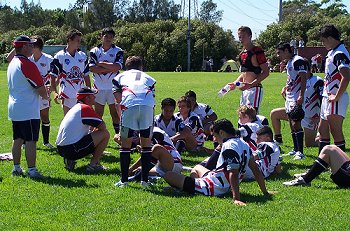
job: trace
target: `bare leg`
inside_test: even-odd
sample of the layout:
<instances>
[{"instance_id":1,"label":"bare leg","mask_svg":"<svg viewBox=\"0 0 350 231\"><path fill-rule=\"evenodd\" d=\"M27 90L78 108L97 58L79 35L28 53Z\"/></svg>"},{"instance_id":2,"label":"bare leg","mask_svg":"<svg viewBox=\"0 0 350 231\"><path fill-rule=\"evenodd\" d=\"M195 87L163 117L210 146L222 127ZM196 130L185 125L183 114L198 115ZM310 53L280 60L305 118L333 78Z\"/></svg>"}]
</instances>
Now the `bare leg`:
<instances>
[{"instance_id":1,"label":"bare leg","mask_svg":"<svg viewBox=\"0 0 350 231\"><path fill-rule=\"evenodd\" d=\"M350 157L344 152L341 149L334 145L328 145L323 148L319 156L319 157L327 163L328 163L330 168L331 168L332 174L335 174L341 167L345 162L350 160Z\"/></svg>"},{"instance_id":2,"label":"bare leg","mask_svg":"<svg viewBox=\"0 0 350 231\"><path fill-rule=\"evenodd\" d=\"M13 141L12 150L13 159L14 165L16 165L20 164L21 154L21 148L24 141L24 140L19 138Z\"/></svg>"},{"instance_id":3,"label":"bare leg","mask_svg":"<svg viewBox=\"0 0 350 231\"><path fill-rule=\"evenodd\" d=\"M305 146L308 147L316 147L318 146L318 142L315 141L315 139L317 134L317 130L313 130L306 128L304 128L305 138Z\"/></svg>"},{"instance_id":4,"label":"bare leg","mask_svg":"<svg viewBox=\"0 0 350 231\"><path fill-rule=\"evenodd\" d=\"M35 167L36 165L36 141L26 141L25 149L25 153L27 162L28 168Z\"/></svg>"},{"instance_id":5,"label":"bare leg","mask_svg":"<svg viewBox=\"0 0 350 231\"><path fill-rule=\"evenodd\" d=\"M110 136L108 130L102 130L100 131L96 131L91 133L92 138L94 143L95 149L93 156L91 160L90 164L98 164L102 155L103 155L103 152L107 146L109 139Z\"/></svg>"},{"instance_id":6,"label":"bare leg","mask_svg":"<svg viewBox=\"0 0 350 231\"><path fill-rule=\"evenodd\" d=\"M281 120L283 120L288 121L288 117L285 111L285 108L275 108L277 109L273 109L270 113L271 121L274 132L274 134L281 134Z\"/></svg>"},{"instance_id":7,"label":"bare leg","mask_svg":"<svg viewBox=\"0 0 350 231\"><path fill-rule=\"evenodd\" d=\"M168 171L165 175L164 178L165 181L170 185L174 187L178 188L182 190L183 188L184 183L186 176L183 175L175 172Z\"/></svg>"},{"instance_id":8,"label":"bare leg","mask_svg":"<svg viewBox=\"0 0 350 231\"><path fill-rule=\"evenodd\" d=\"M199 178L201 177L210 170L201 165L196 165L192 170L190 176L192 178Z\"/></svg>"},{"instance_id":9,"label":"bare leg","mask_svg":"<svg viewBox=\"0 0 350 231\"><path fill-rule=\"evenodd\" d=\"M64 116L67 114L70 109L70 108L64 105L62 105Z\"/></svg>"},{"instance_id":10,"label":"bare leg","mask_svg":"<svg viewBox=\"0 0 350 231\"><path fill-rule=\"evenodd\" d=\"M97 114L100 118L102 118L104 113L104 109L105 105L102 105L96 102L95 101L94 108Z\"/></svg>"},{"instance_id":11,"label":"bare leg","mask_svg":"<svg viewBox=\"0 0 350 231\"><path fill-rule=\"evenodd\" d=\"M174 166L174 160L170 153L162 146L158 144L157 144L153 146L152 151L152 156L158 160L159 162L160 167L166 171L172 171Z\"/></svg>"},{"instance_id":12,"label":"bare leg","mask_svg":"<svg viewBox=\"0 0 350 231\"><path fill-rule=\"evenodd\" d=\"M112 120L112 122L115 124L119 124L120 122L120 112L118 112L118 108L117 107L121 108L120 107L120 105L118 104L110 104L109 106L108 104L110 113Z\"/></svg>"}]
</instances>

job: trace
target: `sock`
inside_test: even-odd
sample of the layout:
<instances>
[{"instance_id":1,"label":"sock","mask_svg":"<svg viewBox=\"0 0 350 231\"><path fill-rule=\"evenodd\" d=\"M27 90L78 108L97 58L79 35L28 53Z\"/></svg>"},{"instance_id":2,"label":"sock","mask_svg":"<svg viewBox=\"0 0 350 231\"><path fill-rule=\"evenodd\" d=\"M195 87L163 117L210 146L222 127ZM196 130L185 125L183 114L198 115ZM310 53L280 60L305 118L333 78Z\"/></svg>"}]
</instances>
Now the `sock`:
<instances>
[{"instance_id":1,"label":"sock","mask_svg":"<svg viewBox=\"0 0 350 231\"><path fill-rule=\"evenodd\" d=\"M49 143L49 139L50 127L50 123L42 123L42 127L41 125L42 130L43 142L44 144Z\"/></svg>"},{"instance_id":2,"label":"sock","mask_svg":"<svg viewBox=\"0 0 350 231\"><path fill-rule=\"evenodd\" d=\"M275 134L274 137L275 141L281 143L283 143L282 135L280 134Z\"/></svg>"},{"instance_id":3,"label":"sock","mask_svg":"<svg viewBox=\"0 0 350 231\"><path fill-rule=\"evenodd\" d=\"M33 167L28 167L28 173L30 173L34 171L36 171L36 167L35 166Z\"/></svg>"},{"instance_id":4,"label":"sock","mask_svg":"<svg viewBox=\"0 0 350 231\"><path fill-rule=\"evenodd\" d=\"M145 147L141 149L141 180L147 182L148 180L148 178L149 172L152 167L151 161L152 159L152 152L151 147Z\"/></svg>"},{"instance_id":5,"label":"sock","mask_svg":"<svg viewBox=\"0 0 350 231\"><path fill-rule=\"evenodd\" d=\"M298 145L296 133L292 132L291 135L292 135L293 143L293 149L294 151L298 151Z\"/></svg>"},{"instance_id":6,"label":"sock","mask_svg":"<svg viewBox=\"0 0 350 231\"><path fill-rule=\"evenodd\" d=\"M335 142L333 143L343 151L345 152L345 140L339 142Z\"/></svg>"},{"instance_id":7,"label":"sock","mask_svg":"<svg viewBox=\"0 0 350 231\"><path fill-rule=\"evenodd\" d=\"M130 148L121 148L120 151L120 161L121 177L121 181L123 182L127 182L128 180L128 172L131 159L130 156Z\"/></svg>"},{"instance_id":8,"label":"sock","mask_svg":"<svg viewBox=\"0 0 350 231\"><path fill-rule=\"evenodd\" d=\"M298 147L297 151L301 151L299 152L303 153L303 146L304 142L303 144L304 138L304 131L302 130L298 131L295 134L297 142L297 147Z\"/></svg>"},{"instance_id":9,"label":"sock","mask_svg":"<svg viewBox=\"0 0 350 231\"><path fill-rule=\"evenodd\" d=\"M325 146L330 144L330 139L320 139L319 142L319 149L318 154L320 154L320 153L323 148L324 146L325 148Z\"/></svg>"},{"instance_id":10,"label":"sock","mask_svg":"<svg viewBox=\"0 0 350 231\"><path fill-rule=\"evenodd\" d=\"M14 170L18 171L22 171L21 170L20 164L15 164L14 166Z\"/></svg>"},{"instance_id":11,"label":"sock","mask_svg":"<svg viewBox=\"0 0 350 231\"><path fill-rule=\"evenodd\" d=\"M303 176L304 181L307 183L311 182L314 179L319 175L325 170L328 168L328 164L323 160L321 158L317 158L312 166L305 176Z\"/></svg>"},{"instance_id":12,"label":"sock","mask_svg":"<svg viewBox=\"0 0 350 231\"><path fill-rule=\"evenodd\" d=\"M113 127L115 131L115 134L119 134L120 128L119 124L115 123L113 123Z\"/></svg>"}]
</instances>

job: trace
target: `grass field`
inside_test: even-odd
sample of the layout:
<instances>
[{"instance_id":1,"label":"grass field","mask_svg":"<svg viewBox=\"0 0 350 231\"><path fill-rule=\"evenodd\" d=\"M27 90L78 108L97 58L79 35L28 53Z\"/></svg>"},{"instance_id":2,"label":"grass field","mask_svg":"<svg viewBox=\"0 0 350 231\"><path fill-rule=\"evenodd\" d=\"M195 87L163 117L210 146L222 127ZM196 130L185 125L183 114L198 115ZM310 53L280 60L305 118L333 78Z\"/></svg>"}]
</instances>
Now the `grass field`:
<instances>
[{"instance_id":1,"label":"grass field","mask_svg":"<svg viewBox=\"0 0 350 231\"><path fill-rule=\"evenodd\" d=\"M54 151L50 151L42 146L41 136L38 143L37 165L40 171L50 178L40 181L35 181L25 177L11 177L12 162L0 161L0 230L174 230L345 230L349 229L350 199L349 190L339 189L329 180L329 173L324 173L312 182L312 187L298 187L288 188L283 186L282 182L292 179L293 174L305 171L313 162L317 154L317 148L305 148L306 159L296 162L290 157L284 157L282 175L274 176L267 180L267 189L279 192L270 199L265 198L261 193L256 182L242 182L241 187L241 199L249 204L245 207L234 206L231 201L231 195L219 198L214 197L192 196L167 189L168 185L161 179L152 190L145 190L135 183L131 183L130 187L122 189L112 186L119 178L119 151L111 140L107 150L112 153L103 157L102 164L110 168L106 173L93 175L86 173L85 169L88 159L79 160L75 172L69 172L64 169L62 158ZM169 97L177 98L192 88L197 94L198 101L207 103L215 110L219 118L229 118L235 125L237 121L236 109L239 105L239 91L231 92L221 99L215 94L227 82L236 78L239 73L149 73L157 79L156 90L156 114L160 112L160 102L162 98ZM7 106L8 96L6 72L0 70L0 98L0 117L1 121L0 136L0 153L11 151L12 136L11 123L7 119ZM268 116L271 109L283 106L284 102L279 92L286 79L285 74L273 73L264 82L265 93L261 110L261 114ZM51 112L51 143L54 143L63 114L59 105L53 105ZM293 149L288 123L282 123L282 132L285 144L281 148L285 153ZM183 158L185 165L192 166L205 158L205 154L191 155L184 153ZM344 126L347 144L350 144L349 118L346 118ZM104 119L112 133L111 120L106 109ZM22 155L22 167L27 167ZM134 161L139 155L133 155ZM210 142L205 145L211 147Z\"/></svg>"}]
</instances>

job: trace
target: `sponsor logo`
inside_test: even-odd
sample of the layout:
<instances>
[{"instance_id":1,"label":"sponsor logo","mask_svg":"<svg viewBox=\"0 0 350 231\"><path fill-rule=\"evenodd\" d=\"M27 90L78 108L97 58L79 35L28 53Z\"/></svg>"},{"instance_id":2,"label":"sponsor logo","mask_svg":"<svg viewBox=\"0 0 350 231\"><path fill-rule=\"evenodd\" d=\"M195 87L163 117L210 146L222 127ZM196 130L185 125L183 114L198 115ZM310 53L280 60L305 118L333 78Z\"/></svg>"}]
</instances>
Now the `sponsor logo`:
<instances>
[{"instance_id":1,"label":"sponsor logo","mask_svg":"<svg viewBox=\"0 0 350 231\"><path fill-rule=\"evenodd\" d=\"M68 65L70 64L70 60L69 59L65 59L65 64Z\"/></svg>"},{"instance_id":2,"label":"sponsor logo","mask_svg":"<svg viewBox=\"0 0 350 231\"><path fill-rule=\"evenodd\" d=\"M41 68L42 67L46 67L46 64L44 63L40 63Z\"/></svg>"}]
</instances>

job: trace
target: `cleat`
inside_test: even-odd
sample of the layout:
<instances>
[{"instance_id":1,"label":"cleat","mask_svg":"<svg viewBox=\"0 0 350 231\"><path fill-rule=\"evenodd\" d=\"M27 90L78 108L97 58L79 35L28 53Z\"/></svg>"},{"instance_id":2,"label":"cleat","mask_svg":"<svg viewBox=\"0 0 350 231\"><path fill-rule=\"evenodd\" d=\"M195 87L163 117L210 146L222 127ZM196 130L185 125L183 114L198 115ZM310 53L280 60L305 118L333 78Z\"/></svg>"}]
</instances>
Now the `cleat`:
<instances>
[{"instance_id":1,"label":"cleat","mask_svg":"<svg viewBox=\"0 0 350 231\"><path fill-rule=\"evenodd\" d=\"M104 166L100 164L92 164L94 165L88 164L86 168L87 172L92 173L103 171L108 170L106 169L109 169Z\"/></svg>"},{"instance_id":2,"label":"cleat","mask_svg":"<svg viewBox=\"0 0 350 231\"><path fill-rule=\"evenodd\" d=\"M152 186L153 184L149 181L145 182L147 181L141 181L140 185L142 186L140 187L146 188Z\"/></svg>"},{"instance_id":3,"label":"cleat","mask_svg":"<svg viewBox=\"0 0 350 231\"><path fill-rule=\"evenodd\" d=\"M13 169L11 174L13 177L16 176L24 176L24 172L22 168L18 169L20 170Z\"/></svg>"},{"instance_id":4,"label":"cleat","mask_svg":"<svg viewBox=\"0 0 350 231\"><path fill-rule=\"evenodd\" d=\"M288 155L293 156L297 153L295 150L291 150L293 151L288 152Z\"/></svg>"},{"instance_id":5,"label":"cleat","mask_svg":"<svg viewBox=\"0 0 350 231\"><path fill-rule=\"evenodd\" d=\"M54 149L55 148L52 144L48 143L47 143L43 144L43 145L50 149Z\"/></svg>"},{"instance_id":6,"label":"cleat","mask_svg":"<svg viewBox=\"0 0 350 231\"><path fill-rule=\"evenodd\" d=\"M305 158L305 155L299 151L297 152L296 153L293 159L294 160L300 160Z\"/></svg>"},{"instance_id":7,"label":"cleat","mask_svg":"<svg viewBox=\"0 0 350 231\"><path fill-rule=\"evenodd\" d=\"M28 171L27 175L29 178L36 179L45 179L46 177L41 174L38 170L34 170L32 171Z\"/></svg>"},{"instance_id":8,"label":"cleat","mask_svg":"<svg viewBox=\"0 0 350 231\"><path fill-rule=\"evenodd\" d=\"M308 172L303 172L305 173L300 173L292 175L295 177L293 178L297 178L305 176Z\"/></svg>"},{"instance_id":9,"label":"cleat","mask_svg":"<svg viewBox=\"0 0 350 231\"><path fill-rule=\"evenodd\" d=\"M283 185L288 186L311 186L311 183L306 183L304 179L301 177L298 178L291 181L285 182L284 181Z\"/></svg>"},{"instance_id":10,"label":"cleat","mask_svg":"<svg viewBox=\"0 0 350 231\"><path fill-rule=\"evenodd\" d=\"M75 160L71 160L64 158L64 160L65 168L70 171L74 170L76 163L76 161Z\"/></svg>"},{"instance_id":11,"label":"cleat","mask_svg":"<svg viewBox=\"0 0 350 231\"><path fill-rule=\"evenodd\" d=\"M128 182L123 182L119 181L113 185L116 187L123 188L128 186Z\"/></svg>"}]
</instances>

